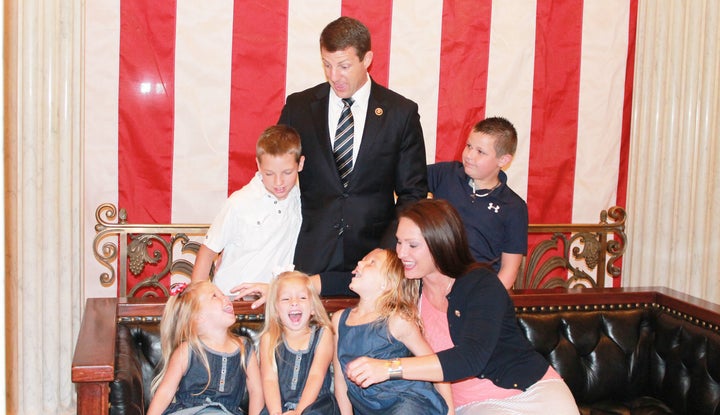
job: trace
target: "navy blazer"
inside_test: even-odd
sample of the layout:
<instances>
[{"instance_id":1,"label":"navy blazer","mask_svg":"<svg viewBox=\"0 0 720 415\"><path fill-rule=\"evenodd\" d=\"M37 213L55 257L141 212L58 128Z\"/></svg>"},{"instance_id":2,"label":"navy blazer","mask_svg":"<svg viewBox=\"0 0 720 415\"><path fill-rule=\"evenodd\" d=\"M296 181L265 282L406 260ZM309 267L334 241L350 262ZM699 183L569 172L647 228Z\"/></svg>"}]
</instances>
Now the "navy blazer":
<instances>
[{"instance_id":1,"label":"navy blazer","mask_svg":"<svg viewBox=\"0 0 720 415\"><path fill-rule=\"evenodd\" d=\"M295 251L295 266L297 270L313 274L329 271L352 271L361 257L379 246L394 246L396 210L407 204L427 196L426 156L423 135L416 103L370 80L371 88L362 141L347 189L343 188L334 160L328 128L328 112L330 85L326 82L301 92L289 95L278 122L294 127L300 133L305 160L304 167L299 174L303 220ZM338 238L342 239L344 257L342 267L330 268L329 261ZM323 280L323 293L329 293L326 284ZM348 283L343 279L338 288Z\"/></svg>"},{"instance_id":2,"label":"navy blazer","mask_svg":"<svg viewBox=\"0 0 720 415\"><path fill-rule=\"evenodd\" d=\"M457 278L448 296L448 305L447 316L450 334L455 347L437 353L442 367L445 381L454 381L470 377L486 378L502 388L526 389L542 378L548 369L549 363L542 355L535 351L518 326L512 300L495 273L488 268L479 268Z\"/></svg>"}]
</instances>

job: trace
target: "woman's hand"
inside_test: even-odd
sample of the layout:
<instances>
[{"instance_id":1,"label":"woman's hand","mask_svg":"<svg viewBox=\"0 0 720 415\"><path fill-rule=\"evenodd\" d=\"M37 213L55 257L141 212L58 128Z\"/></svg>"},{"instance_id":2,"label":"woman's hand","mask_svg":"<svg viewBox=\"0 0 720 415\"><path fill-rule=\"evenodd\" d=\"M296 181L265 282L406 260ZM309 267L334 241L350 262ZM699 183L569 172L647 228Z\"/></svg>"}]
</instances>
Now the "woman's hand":
<instances>
[{"instance_id":1,"label":"woman's hand","mask_svg":"<svg viewBox=\"0 0 720 415\"><path fill-rule=\"evenodd\" d=\"M354 383L363 388L366 388L374 384L383 382L389 379L389 374L388 370L389 366L389 361L364 357L359 357L348 364L346 370L347 377Z\"/></svg>"}]
</instances>

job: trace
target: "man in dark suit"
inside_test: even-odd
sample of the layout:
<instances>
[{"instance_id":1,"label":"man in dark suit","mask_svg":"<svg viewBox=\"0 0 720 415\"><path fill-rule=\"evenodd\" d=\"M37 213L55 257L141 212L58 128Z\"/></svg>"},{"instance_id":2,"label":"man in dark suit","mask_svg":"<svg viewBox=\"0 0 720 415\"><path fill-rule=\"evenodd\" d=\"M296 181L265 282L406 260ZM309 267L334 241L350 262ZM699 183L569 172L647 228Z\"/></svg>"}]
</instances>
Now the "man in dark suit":
<instances>
[{"instance_id":1,"label":"man in dark suit","mask_svg":"<svg viewBox=\"0 0 720 415\"><path fill-rule=\"evenodd\" d=\"M327 82L288 96L278 123L294 127L300 133L305 164L299 178L301 194L303 223L299 235L295 255L295 269L311 274L320 274L323 295L348 293L347 285L358 260L378 246L395 247L396 210L427 195L426 157L417 104L374 82L367 72L373 58L369 32L366 26L356 19L342 17L325 26L320 38L321 57ZM352 113L350 159L343 173L336 159L336 132L345 104L346 99Z\"/></svg>"},{"instance_id":2,"label":"man in dark suit","mask_svg":"<svg viewBox=\"0 0 720 415\"><path fill-rule=\"evenodd\" d=\"M396 212L408 204L427 197L427 169L425 157L425 144L416 103L374 82L367 73L373 58L368 28L358 20L341 16L327 25L320 36L320 54L327 82L288 96L278 122L295 128L300 135L305 163L299 175L302 207L302 224L295 251L295 269L310 274L314 285L322 295L355 295L347 287L357 262L378 246L395 249ZM265 302L268 286L262 283L243 283L235 294L241 296L260 295L251 306L256 308Z\"/></svg>"}]
</instances>

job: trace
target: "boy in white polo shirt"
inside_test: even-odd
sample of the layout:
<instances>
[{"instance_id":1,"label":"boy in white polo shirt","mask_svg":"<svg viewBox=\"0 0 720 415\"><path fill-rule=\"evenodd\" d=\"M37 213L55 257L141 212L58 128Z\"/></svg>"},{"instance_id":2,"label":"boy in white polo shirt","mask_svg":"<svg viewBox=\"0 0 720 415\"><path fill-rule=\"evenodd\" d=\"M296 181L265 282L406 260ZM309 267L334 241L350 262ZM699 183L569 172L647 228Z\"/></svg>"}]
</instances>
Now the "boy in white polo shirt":
<instances>
[{"instance_id":1,"label":"boy in white polo shirt","mask_svg":"<svg viewBox=\"0 0 720 415\"><path fill-rule=\"evenodd\" d=\"M249 183L229 197L210 227L198 252L191 279L195 281L208 279L212 264L217 260L213 281L225 294L232 295L236 286L244 282L269 282L274 271L291 268L297 239L302 220L299 188L297 187L298 173L303 168L304 158L301 154L301 144L299 135L292 127L276 125L267 128L258 139L256 146L256 155L258 171Z\"/></svg>"}]
</instances>

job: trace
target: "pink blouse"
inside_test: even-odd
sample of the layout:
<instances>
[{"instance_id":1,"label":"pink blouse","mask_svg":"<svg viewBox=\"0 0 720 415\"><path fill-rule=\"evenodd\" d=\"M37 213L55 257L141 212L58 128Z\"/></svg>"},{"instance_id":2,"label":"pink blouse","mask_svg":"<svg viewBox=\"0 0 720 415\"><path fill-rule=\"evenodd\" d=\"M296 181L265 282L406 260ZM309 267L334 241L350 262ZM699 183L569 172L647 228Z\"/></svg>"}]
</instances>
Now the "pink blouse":
<instances>
[{"instance_id":1,"label":"pink blouse","mask_svg":"<svg viewBox=\"0 0 720 415\"><path fill-rule=\"evenodd\" d=\"M502 399L522 393L520 389L506 389L496 386L491 380L473 377L464 380L452 383L451 387L453 395L453 399L456 408L474 402L478 402L490 399ZM438 310L431 305L425 298L425 296L421 296L420 307L420 313L424 324L425 336L434 352L445 350L454 346L450 336L446 312Z\"/></svg>"}]
</instances>

